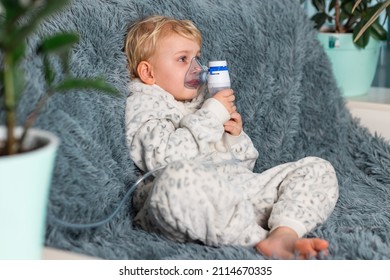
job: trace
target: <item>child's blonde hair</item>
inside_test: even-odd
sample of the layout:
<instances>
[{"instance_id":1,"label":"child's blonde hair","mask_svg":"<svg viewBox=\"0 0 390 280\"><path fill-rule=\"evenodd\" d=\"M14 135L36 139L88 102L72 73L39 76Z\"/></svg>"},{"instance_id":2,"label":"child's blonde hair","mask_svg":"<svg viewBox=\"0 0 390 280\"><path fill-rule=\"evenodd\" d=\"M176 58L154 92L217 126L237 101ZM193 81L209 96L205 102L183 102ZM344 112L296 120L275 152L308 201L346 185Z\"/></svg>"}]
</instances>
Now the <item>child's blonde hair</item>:
<instances>
[{"instance_id":1,"label":"child's blonde hair","mask_svg":"<svg viewBox=\"0 0 390 280\"><path fill-rule=\"evenodd\" d=\"M202 44L202 40L201 33L191 20L180 20L163 16L153 15L138 21L131 25L126 36L125 47L125 51L128 61L128 71L129 69L131 79L138 78L137 67L141 61L148 61L155 51L159 40L170 34L175 33L191 40L194 40L198 42L200 47Z\"/></svg>"}]
</instances>

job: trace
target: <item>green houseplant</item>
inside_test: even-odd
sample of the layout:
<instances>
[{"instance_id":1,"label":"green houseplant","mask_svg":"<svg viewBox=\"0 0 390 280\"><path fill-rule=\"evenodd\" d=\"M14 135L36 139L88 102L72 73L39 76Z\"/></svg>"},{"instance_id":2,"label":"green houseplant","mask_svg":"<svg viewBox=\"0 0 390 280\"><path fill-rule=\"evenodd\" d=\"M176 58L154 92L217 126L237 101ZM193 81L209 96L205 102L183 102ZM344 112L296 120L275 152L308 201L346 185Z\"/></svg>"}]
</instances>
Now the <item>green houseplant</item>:
<instances>
[{"instance_id":1,"label":"green houseplant","mask_svg":"<svg viewBox=\"0 0 390 280\"><path fill-rule=\"evenodd\" d=\"M47 198L54 161L59 141L56 136L48 132L33 128L34 123L47 100L55 93L81 89L94 88L106 93L115 94L116 90L105 82L102 78L80 79L72 77L69 73L69 59L73 45L77 43L80 37L74 32L63 32L43 37L40 42L32 52L41 59L44 75L44 92L39 94L40 98L35 107L23 123L19 124L17 105L25 89L25 77L22 66L29 47L27 42L28 38L38 30L39 26L44 20L58 12L69 4L70 0L0 0L0 116L4 116L0 123L5 125L0 127L0 220L2 227L0 234L0 259L33 259L40 258L44 235ZM62 73L57 73L52 69L53 61L58 61L62 68Z\"/></svg>"},{"instance_id":2,"label":"green houseplant","mask_svg":"<svg viewBox=\"0 0 390 280\"><path fill-rule=\"evenodd\" d=\"M333 65L333 71L339 86L345 96L356 96L366 94L371 86L375 73L378 61L381 43L380 42L386 40L389 32L384 28L385 21L378 18L383 13L390 15L390 0L333 0L329 1L323 0L312 0L311 2L316 11L312 18L316 28L320 31L318 35L319 39L323 45Z\"/></svg>"},{"instance_id":3,"label":"green houseplant","mask_svg":"<svg viewBox=\"0 0 390 280\"><path fill-rule=\"evenodd\" d=\"M311 0L312 4L316 11L312 18L317 29L321 29L327 24L331 25L326 31L332 31L336 33L351 33L355 44L360 48L364 48L368 43L371 37L380 40L387 40L387 32L383 25L385 23L379 21L378 16L387 9L387 15L390 15L390 0L383 1L379 0L375 1L371 0L334 0L330 1L322 0Z\"/></svg>"}]
</instances>

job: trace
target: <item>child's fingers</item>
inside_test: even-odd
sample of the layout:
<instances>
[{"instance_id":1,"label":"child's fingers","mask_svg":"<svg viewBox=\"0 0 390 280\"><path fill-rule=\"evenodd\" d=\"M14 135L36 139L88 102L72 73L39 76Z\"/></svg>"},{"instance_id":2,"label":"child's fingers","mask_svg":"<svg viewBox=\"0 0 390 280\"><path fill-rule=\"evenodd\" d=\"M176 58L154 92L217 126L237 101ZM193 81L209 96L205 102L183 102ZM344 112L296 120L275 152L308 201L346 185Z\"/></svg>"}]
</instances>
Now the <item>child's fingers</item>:
<instances>
[{"instance_id":1,"label":"child's fingers","mask_svg":"<svg viewBox=\"0 0 390 280\"><path fill-rule=\"evenodd\" d=\"M213 96L215 97L224 98L229 97L233 95L233 90L231 89L226 89L222 90L218 92Z\"/></svg>"},{"instance_id":2,"label":"child's fingers","mask_svg":"<svg viewBox=\"0 0 390 280\"><path fill-rule=\"evenodd\" d=\"M223 96L227 97L230 96L234 96L234 91L231 89L226 89L219 91L221 92Z\"/></svg>"},{"instance_id":3,"label":"child's fingers","mask_svg":"<svg viewBox=\"0 0 390 280\"><path fill-rule=\"evenodd\" d=\"M229 89L225 89L216 93L213 97L214 98L221 102L228 111L230 115L231 114L236 111L236 107L234 104L235 97L233 93L233 90Z\"/></svg>"},{"instance_id":4,"label":"child's fingers","mask_svg":"<svg viewBox=\"0 0 390 280\"><path fill-rule=\"evenodd\" d=\"M235 127L232 125L226 124L225 122L224 127L225 132L229 133L233 135L235 135L234 133Z\"/></svg>"},{"instance_id":5,"label":"child's fingers","mask_svg":"<svg viewBox=\"0 0 390 280\"><path fill-rule=\"evenodd\" d=\"M236 124L236 122L232 120L228 120L228 121L224 123L224 126L235 126Z\"/></svg>"},{"instance_id":6,"label":"child's fingers","mask_svg":"<svg viewBox=\"0 0 390 280\"><path fill-rule=\"evenodd\" d=\"M236 111L236 107L235 110L231 113L231 119L235 121L237 123L242 125L242 120L241 115ZM233 106L235 107L237 106Z\"/></svg>"},{"instance_id":7,"label":"child's fingers","mask_svg":"<svg viewBox=\"0 0 390 280\"><path fill-rule=\"evenodd\" d=\"M232 135L237 136L241 134L241 129L238 127L234 125L224 125L224 128L225 132L226 132Z\"/></svg>"},{"instance_id":8,"label":"child's fingers","mask_svg":"<svg viewBox=\"0 0 390 280\"><path fill-rule=\"evenodd\" d=\"M234 120L233 121L232 119L226 122L225 121L224 128L225 132L227 132L233 135L240 135L242 130L242 126Z\"/></svg>"}]
</instances>

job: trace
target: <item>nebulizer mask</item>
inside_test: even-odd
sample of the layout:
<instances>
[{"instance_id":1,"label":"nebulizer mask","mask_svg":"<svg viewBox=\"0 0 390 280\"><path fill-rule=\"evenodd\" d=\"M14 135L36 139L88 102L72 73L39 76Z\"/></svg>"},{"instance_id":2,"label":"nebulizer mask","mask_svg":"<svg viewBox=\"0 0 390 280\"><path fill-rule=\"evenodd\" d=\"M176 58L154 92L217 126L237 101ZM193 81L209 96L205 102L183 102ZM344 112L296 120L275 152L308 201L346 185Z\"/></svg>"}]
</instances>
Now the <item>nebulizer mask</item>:
<instances>
[{"instance_id":1,"label":"nebulizer mask","mask_svg":"<svg viewBox=\"0 0 390 280\"><path fill-rule=\"evenodd\" d=\"M230 87L230 79L227 65L226 61L211 61L208 63L208 67L202 65L198 59L199 58L194 57L191 61L189 68L186 74L184 83L185 87L192 89L198 89L202 85L206 83L208 84L209 96L213 96L217 92Z\"/></svg>"}]
</instances>

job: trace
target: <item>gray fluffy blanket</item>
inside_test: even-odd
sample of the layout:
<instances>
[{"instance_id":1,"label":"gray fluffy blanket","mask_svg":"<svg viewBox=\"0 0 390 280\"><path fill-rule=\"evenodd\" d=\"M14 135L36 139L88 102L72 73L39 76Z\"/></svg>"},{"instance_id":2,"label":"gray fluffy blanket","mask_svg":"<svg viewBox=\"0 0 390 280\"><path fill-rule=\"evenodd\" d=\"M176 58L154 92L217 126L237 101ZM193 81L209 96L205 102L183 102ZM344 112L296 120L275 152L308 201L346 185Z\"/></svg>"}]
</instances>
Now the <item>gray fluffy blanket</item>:
<instances>
[{"instance_id":1,"label":"gray fluffy blanket","mask_svg":"<svg viewBox=\"0 0 390 280\"><path fill-rule=\"evenodd\" d=\"M160 14L193 20L204 34L203 60L226 59L230 67L232 86L236 90L237 106L243 117L245 129L253 141L260 154L254 171L260 172L274 165L312 155L325 158L335 166L340 184L340 197L334 212L326 223L315 228L308 236L319 236L330 241L330 259L390 259L390 146L377 136L370 135L348 112L332 75L328 61L316 38L316 31L297 1L285 0L93 0L75 0L68 8L43 24L38 34L28 41L32 48L42 35L62 30L75 30L81 34L81 40L72 53L71 69L74 75L80 77L93 77L102 75L121 92L121 97L115 98L91 90L54 95L35 125L56 133L61 139L50 193L46 245L107 259L263 259L254 249L229 246L216 248L191 243L179 244L168 240L161 236L134 229L131 222L133 214L130 201L126 202L115 217L99 228L78 230L63 228L52 222L52 216L74 223L87 223L100 220L110 215L140 174L129 157L124 134L124 113L128 76L123 48L123 41L128 24L140 17L152 14ZM24 118L32 106L42 92L43 74L41 61L31 55L25 66L28 76L28 86L19 107Z\"/></svg>"}]
</instances>

